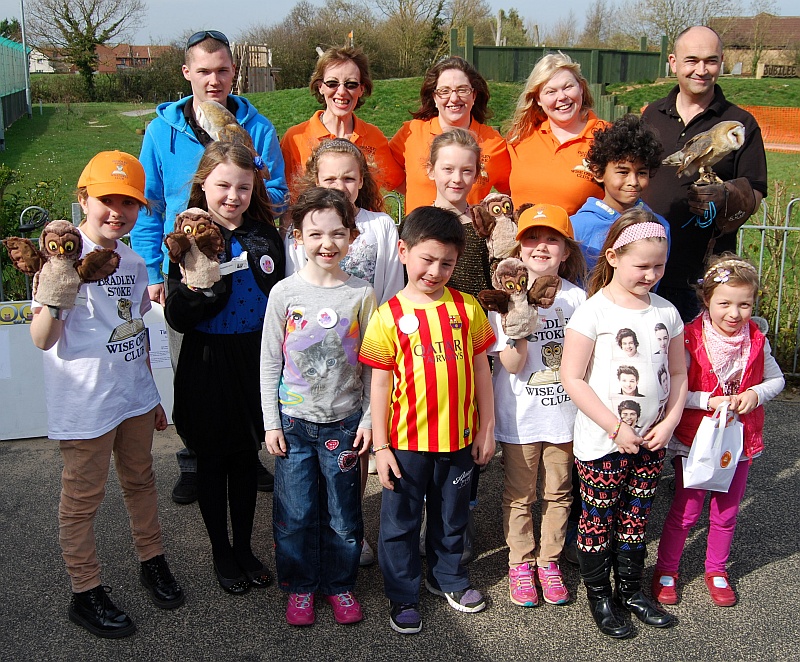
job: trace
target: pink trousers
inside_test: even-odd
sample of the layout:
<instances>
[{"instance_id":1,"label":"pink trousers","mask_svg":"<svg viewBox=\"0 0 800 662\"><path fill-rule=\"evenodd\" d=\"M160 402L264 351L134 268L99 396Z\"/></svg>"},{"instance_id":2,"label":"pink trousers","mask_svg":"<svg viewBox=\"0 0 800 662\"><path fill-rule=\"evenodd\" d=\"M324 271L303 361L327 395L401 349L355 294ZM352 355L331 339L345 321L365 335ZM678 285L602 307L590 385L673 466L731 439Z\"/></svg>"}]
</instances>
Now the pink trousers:
<instances>
[{"instance_id":1,"label":"pink trousers","mask_svg":"<svg viewBox=\"0 0 800 662\"><path fill-rule=\"evenodd\" d=\"M688 533L697 522L702 512L707 491L699 489L685 488L683 484L682 462L680 456L673 459L675 470L675 493L670 510L665 521L659 545L657 564L658 571L671 574L677 574ZM728 493L710 492L709 526L705 567L706 572L725 572L735 530L738 511L745 491L750 462L745 460L739 462Z\"/></svg>"}]
</instances>

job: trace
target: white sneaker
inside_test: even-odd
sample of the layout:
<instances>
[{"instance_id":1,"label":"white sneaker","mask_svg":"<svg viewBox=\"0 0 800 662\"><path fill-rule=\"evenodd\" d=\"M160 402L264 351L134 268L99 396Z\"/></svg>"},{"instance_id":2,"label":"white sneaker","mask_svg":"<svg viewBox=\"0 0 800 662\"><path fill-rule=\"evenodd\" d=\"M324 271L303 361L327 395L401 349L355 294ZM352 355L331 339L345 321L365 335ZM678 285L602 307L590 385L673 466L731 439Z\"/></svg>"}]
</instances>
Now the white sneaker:
<instances>
[{"instance_id":1,"label":"white sneaker","mask_svg":"<svg viewBox=\"0 0 800 662\"><path fill-rule=\"evenodd\" d=\"M369 566L375 562L375 555L373 550L365 538L362 543L359 565L362 567Z\"/></svg>"}]
</instances>

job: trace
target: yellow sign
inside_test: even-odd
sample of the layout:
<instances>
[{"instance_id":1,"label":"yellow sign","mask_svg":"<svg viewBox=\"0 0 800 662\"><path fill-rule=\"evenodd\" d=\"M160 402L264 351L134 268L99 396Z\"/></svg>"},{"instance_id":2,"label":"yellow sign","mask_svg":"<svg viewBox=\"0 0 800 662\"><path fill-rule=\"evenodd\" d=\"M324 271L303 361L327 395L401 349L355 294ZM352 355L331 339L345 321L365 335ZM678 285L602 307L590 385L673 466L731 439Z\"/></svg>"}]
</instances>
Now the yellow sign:
<instances>
[{"instance_id":1,"label":"yellow sign","mask_svg":"<svg viewBox=\"0 0 800 662\"><path fill-rule=\"evenodd\" d=\"M19 324L27 324L31 322L33 316L32 314L30 301L7 301L5 302L0 302L0 325Z\"/></svg>"}]
</instances>

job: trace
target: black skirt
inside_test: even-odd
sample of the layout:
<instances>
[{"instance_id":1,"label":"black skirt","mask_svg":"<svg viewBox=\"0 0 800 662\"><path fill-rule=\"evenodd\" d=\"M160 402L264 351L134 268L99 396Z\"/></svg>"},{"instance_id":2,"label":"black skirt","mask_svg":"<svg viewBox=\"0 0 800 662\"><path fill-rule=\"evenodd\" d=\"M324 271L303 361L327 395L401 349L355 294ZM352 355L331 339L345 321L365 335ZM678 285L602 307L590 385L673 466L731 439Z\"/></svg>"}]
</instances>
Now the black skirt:
<instances>
[{"instance_id":1,"label":"black skirt","mask_svg":"<svg viewBox=\"0 0 800 662\"><path fill-rule=\"evenodd\" d=\"M187 447L199 454L210 456L220 456L243 451L260 449L264 439L264 431L260 397L260 364L261 330L240 334L209 334L192 330L184 335L174 381L174 401L173 418L178 434L185 440Z\"/></svg>"}]
</instances>

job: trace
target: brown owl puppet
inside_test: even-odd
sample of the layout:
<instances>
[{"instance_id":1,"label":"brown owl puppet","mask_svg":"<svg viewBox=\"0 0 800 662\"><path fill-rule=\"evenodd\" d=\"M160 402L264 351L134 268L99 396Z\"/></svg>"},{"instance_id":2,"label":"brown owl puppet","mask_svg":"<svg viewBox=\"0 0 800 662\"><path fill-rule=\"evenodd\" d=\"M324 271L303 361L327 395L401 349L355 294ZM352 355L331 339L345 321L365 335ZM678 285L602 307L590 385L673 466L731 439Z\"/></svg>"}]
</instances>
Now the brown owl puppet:
<instances>
[{"instance_id":1,"label":"brown owl puppet","mask_svg":"<svg viewBox=\"0 0 800 662\"><path fill-rule=\"evenodd\" d=\"M82 257L82 238L78 229L66 220L55 220L45 226L39 238L39 249L28 239L13 237L3 240L13 265L23 273L33 277L33 298L39 303L48 306L53 314L57 316L57 309L73 309L79 288L83 283L96 282L113 274L119 265L120 256L111 249L98 248Z\"/></svg>"},{"instance_id":2,"label":"brown owl puppet","mask_svg":"<svg viewBox=\"0 0 800 662\"><path fill-rule=\"evenodd\" d=\"M500 312L503 331L509 338L508 344L513 347L516 340L530 338L538 323L538 307L548 308L553 304L560 282L560 276L541 276L535 279L521 260L514 258L506 258L499 263L492 276L493 290L484 290L478 293L478 299L485 308Z\"/></svg>"},{"instance_id":3,"label":"brown owl puppet","mask_svg":"<svg viewBox=\"0 0 800 662\"><path fill-rule=\"evenodd\" d=\"M182 276L182 282L190 288L199 289L207 289L220 280L219 254L223 252L225 247L224 240L219 229L213 222L211 215L205 210L198 208L191 208L176 216L175 230L164 238L164 242L168 250L168 257L173 262L179 264Z\"/></svg>"},{"instance_id":4,"label":"brown owl puppet","mask_svg":"<svg viewBox=\"0 0 800 662\"><path fill-rule=\"evenodd\" d=\"M515 211L511 198L507 195L499 193L489 193L480 204L471 207L474 229L479 236L485 239L488 248L491 270L493 271L501 260L518 254L519 244L516 238L518 227L518 220L519 214L532 205L526 204L519 209Z\"/></svg>"}]
</instances>

